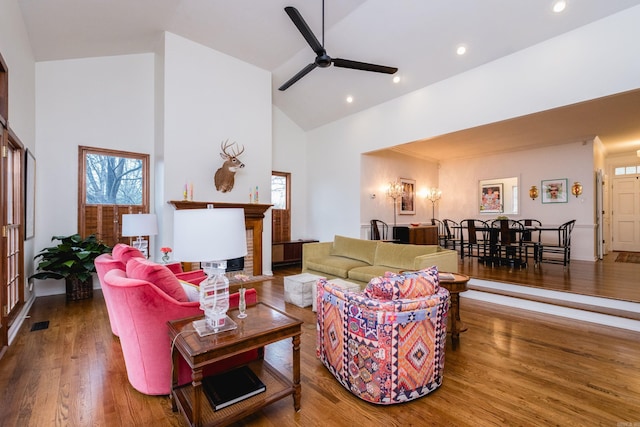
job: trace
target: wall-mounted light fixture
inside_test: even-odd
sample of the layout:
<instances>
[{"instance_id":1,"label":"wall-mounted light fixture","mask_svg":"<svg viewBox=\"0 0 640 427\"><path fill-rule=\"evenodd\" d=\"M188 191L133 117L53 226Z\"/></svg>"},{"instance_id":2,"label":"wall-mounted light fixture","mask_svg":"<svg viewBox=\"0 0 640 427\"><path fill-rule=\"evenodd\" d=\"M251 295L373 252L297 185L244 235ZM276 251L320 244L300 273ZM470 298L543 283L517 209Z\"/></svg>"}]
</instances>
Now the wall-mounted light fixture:
<instances>
[{"instance_id":1,"label":"wall-mounted light fixture","mask_svg":"<svg viewBox=\"0 0 640 427\"><path fill-rule=\"evenodd\" d=\"M571 192L576 198L581 195L582 195L583 189L583 187L581 183L576 181L577 182L574 182L571 188Z\"/></svg>"},{"instance_id":2,"label":"wall-mounted light fixture","mask_svg":"<svg viewBox=\"0 0 640 427\"><path fill-rule=\"evenodd\" d=\"M539 192L536 186L534 185L533 184L529 190L529 195L532 200L534 200L539 196Z\"/></svg>"}]
</instances>

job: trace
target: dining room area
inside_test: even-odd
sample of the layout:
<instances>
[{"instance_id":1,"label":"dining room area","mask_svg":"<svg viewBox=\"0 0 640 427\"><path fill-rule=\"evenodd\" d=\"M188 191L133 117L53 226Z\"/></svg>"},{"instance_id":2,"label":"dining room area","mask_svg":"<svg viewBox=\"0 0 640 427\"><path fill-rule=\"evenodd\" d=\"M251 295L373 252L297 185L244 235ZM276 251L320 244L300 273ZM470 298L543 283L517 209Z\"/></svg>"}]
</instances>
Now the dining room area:
<instances>
[{"instance_id":1,"label":"dining room area","mask_svg":"<svg viewBox=\"0 0 640 427\"><path fill-rule=\"evenodd\" d=\"M477 258L478 262L489 267L527 268L531 267L536 268L542 263L562 264L565 269L571 264L571 236L576 220L572 219L558 225L545 225L538 219L510 219L506 217L501 217L492 220L476 219L464 219L458 222L451 219L438 220L434 221L438 226L439 244L444 247L458 251L461 259L470 258Z\"/></svg>"}]
</instances>

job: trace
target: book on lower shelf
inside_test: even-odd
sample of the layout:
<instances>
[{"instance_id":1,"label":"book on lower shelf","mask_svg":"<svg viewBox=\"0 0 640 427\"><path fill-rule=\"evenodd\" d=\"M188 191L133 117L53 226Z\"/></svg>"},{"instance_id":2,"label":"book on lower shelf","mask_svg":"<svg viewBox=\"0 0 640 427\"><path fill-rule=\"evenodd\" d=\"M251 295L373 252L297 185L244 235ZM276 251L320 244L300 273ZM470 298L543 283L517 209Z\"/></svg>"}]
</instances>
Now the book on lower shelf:
<instances>
[{"instance_id":1,"label":"book on lower shelf","mask_svg":"<svg viewBox=\"0 0 640 427\"><path fill-rule=\"evenodd\" d=\"M203 389L212 407L216 411L255 395L266 391L266 386L248 366L243 366L238 368L219 374L203 378L202 383Z\"/></svg>"}]
</instances>

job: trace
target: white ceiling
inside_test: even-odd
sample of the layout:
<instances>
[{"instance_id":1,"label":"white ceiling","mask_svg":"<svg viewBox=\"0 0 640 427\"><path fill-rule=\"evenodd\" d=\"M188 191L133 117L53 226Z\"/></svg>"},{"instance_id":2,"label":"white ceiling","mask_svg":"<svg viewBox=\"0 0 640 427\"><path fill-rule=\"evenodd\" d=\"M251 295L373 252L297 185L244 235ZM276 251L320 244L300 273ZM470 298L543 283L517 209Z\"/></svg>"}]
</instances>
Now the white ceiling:
<instances>
[{"instance_id":1,"label":"white ceiling","mask_svg":"<svg viewBox=\"0 0 640 427\"><path fill-rule=\"evenodd\" d=\"M36 61L128 54L155 51L163 31L169 31L272 72L273 103L306 131L452 76L638 4L640 0L567 0L567 9L561 15L551 12L552 0L460 0L456 1L396 0L325 0L325 47L329 56L399 67L400 84L392 84L390 75L339 68L316 69L282 93L277 88L314 59L315 55L284 11L284 6L295 6L322 43L322 0L19 0ZM630 107L635 119L630 123L627 113L600 107L598 102L587 103L576 110L562 108L562 113L544 113L441 137L427 142L429 157L440 159L456 157L455 147L467 151L487 139L499 150L513 149L521 140L526 146L536 134L546 143L583 139L597 134L613 154L631 136L640 142L637 123L639 99L636 94L623 99L609 100L608 107ZM559 116L567 119L556 123L563 130L547 136L539 134L552 126L540 126L541 120L559 120ZM424 156L422 144L414 143L397 149ZM461 57L454 53L459 43L468 46L468 53ZM351 105L344 102L347 95L355 97ZM436 155L436 144L446 148ZM585 114L598 120L584 120Z\"/></svg>"}]
</instances>

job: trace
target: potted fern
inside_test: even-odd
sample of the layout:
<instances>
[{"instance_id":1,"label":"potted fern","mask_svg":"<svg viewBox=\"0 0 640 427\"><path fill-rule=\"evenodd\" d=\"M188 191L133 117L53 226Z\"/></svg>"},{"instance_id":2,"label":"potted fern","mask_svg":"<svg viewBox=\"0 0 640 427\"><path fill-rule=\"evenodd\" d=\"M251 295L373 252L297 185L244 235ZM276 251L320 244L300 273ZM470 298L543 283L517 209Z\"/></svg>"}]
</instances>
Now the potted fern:
<instances>
[{"instance_id":1,"label":"potted fern","mask_svg":"<svg viewBox=\"0 0 640 427\"><path fill-rule=\"evenodd\" d=\"M65 279L67 300L79 300L93 297L93 274L95 270L94 259L101 254L111 252L111 248L97 240L96 235L91 235L84 239L78 234L68 236L53 236L51 241L60 240L59 244L55 246L44 248L34 259L40 258L37 268L37 272L29 277L29 279Z\"/></svg>"}]
</instances>

